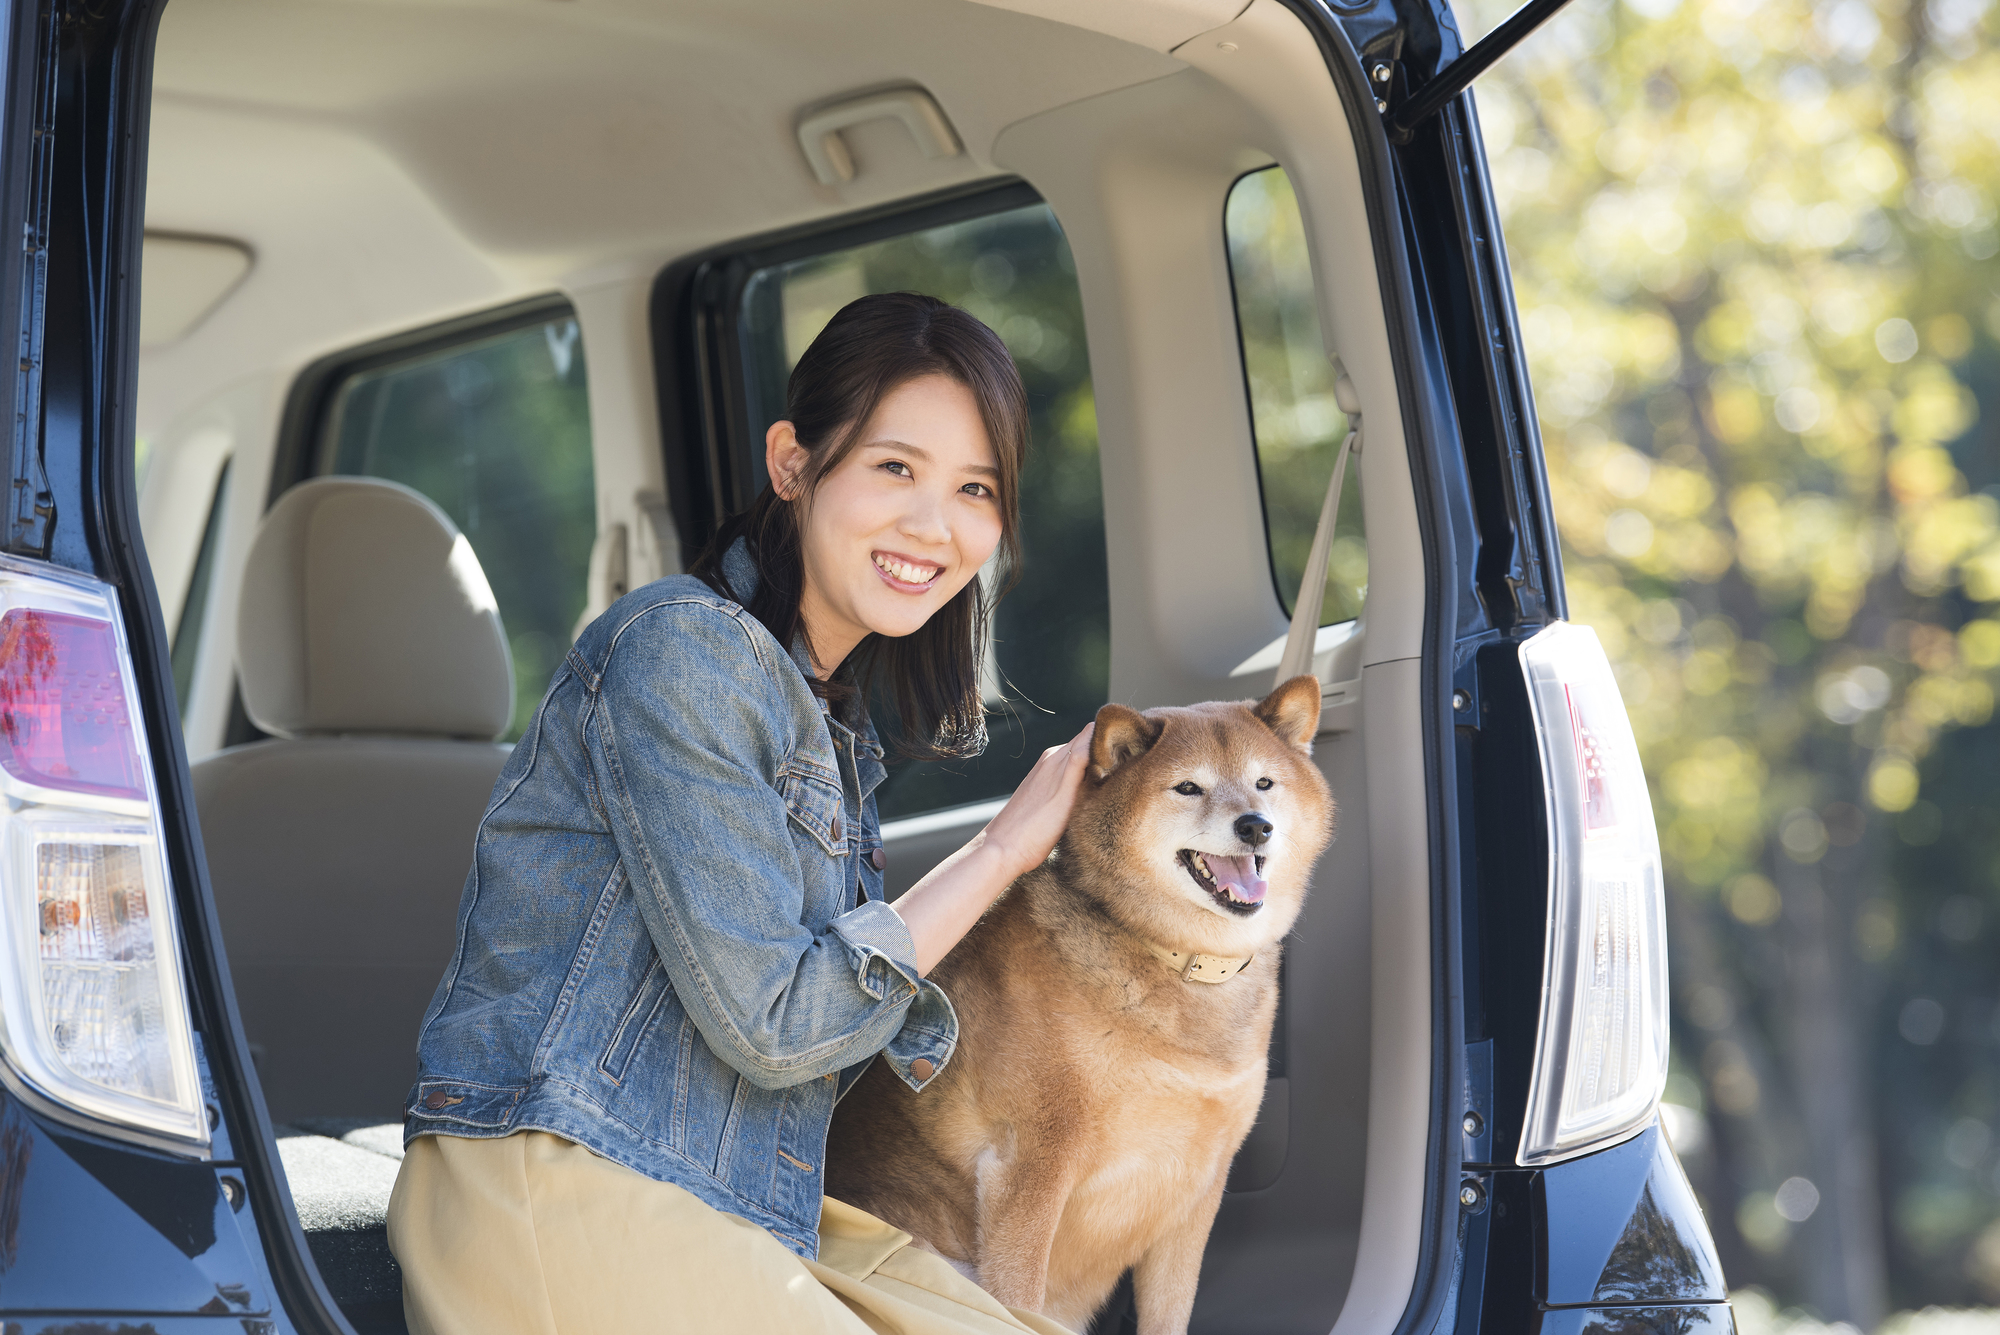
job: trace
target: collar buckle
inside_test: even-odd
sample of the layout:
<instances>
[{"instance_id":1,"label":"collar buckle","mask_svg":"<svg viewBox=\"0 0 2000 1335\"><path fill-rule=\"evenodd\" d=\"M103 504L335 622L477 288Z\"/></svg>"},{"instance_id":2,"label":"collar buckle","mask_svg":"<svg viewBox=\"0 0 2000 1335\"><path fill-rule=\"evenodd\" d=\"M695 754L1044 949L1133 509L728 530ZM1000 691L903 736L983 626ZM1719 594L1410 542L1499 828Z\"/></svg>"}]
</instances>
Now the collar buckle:
<instances>
[{"instance_id":1,"label":"collar buckle","mask_svg":"<svg viewBox=\"0 0 2000 1335\"><path fill-rule=\"evenodd\" d=\"M1183 983L1223 984L1244 971L1255 958L1255 954L1245 957L1228 957L1170 950L1151 942L1146 942L1147 948L1159 958L1177 971Z\"/></svg>"}]
</instances>

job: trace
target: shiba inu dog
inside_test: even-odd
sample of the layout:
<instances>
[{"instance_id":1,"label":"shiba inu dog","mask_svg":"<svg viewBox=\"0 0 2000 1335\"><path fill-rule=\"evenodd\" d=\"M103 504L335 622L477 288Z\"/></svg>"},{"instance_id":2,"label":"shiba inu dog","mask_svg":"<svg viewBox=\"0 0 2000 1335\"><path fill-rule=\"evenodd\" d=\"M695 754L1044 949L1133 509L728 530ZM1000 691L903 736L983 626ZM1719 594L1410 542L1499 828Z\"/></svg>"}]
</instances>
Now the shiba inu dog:
<instances>
[{"instance_id":1,"label":"shiba inu dog","mask_svg":"<svg viewBox=\"0 0 2000 1335\"><path fill-rule=\"evenodd\" d=\"M1233 1155L1253 1125L1263 1094L1282 939L1299 913L1314 864L1333 834L1334 799L1309 754L1321 711L1319 681L1298 676L1258 703L1213 703L1141 713L1113 704L1100 709L1085 781L1066 832L1050 860L1017 881L931 975L954 1001L962 1031L953 1061L920 1095L877 1063L837 1107L828 1148L827 1192L893 1223L964 1270L1001 1301L1081 1331L1128 1268L1133 1269L1141 1335L1184 1333L1192 1310L1200 1263Z\"/></svg>"}]
</instances>

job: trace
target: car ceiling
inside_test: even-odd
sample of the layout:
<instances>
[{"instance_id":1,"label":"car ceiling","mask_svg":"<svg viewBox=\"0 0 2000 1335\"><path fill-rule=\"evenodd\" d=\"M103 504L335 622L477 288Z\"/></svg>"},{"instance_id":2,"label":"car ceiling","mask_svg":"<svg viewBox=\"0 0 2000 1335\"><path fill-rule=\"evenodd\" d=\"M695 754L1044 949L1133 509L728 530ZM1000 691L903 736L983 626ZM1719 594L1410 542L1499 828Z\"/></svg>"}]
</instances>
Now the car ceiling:
<instances>
[{"instance_id":1,"label":"car ceiling","mask_svg":"<svg viewBox=\"0 0 2000 1335\"><path fill-rule=\"evenodd\" d=\"M558 281L606 264L658 258L995 173L989 147L1004 126L1045 109L1182 69L1170 56L1099 33L961 0L776 3L771 0L536 0L357 3L332 0L171 0L158 39L148 221L155 228L235 237L265 251L303 211L430 208L477 265L530 282ZM886 121L850 133L861 173L844 187L821 186L810 173L794 132L801 110L866 89L914 83L930 90L955 126L967 152L945 162L925 162L900 128Z\"/></svg>"}]
</instances>

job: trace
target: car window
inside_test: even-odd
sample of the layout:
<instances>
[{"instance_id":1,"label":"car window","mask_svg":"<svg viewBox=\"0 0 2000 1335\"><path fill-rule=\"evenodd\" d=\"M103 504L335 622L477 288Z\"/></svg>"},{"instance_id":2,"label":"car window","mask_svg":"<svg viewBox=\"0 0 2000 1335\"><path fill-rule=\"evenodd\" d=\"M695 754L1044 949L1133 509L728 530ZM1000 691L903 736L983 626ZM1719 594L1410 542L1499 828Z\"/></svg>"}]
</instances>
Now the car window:
<instances>
[{"instance_id":1,"label":"car window","mask_svg":"<svg viewBox=\"0 0 2000 1335\"><path fill-rule=\"evenodd\" d=\"M194 566L170 647L170 660L179 715L185 720L192 695L194 674L204 633L214 574L215 557L221 521L228 493L231 464L225 460L219 475L205 522Z\"/></svg>"},{"instance_id":2,"label":"car window","mask_svg":"<svg viewBox=\"0 0 2000 1335\"><path fill-rule=\"evenodd\" d=\"M1336 455L1348 424L1334 397L1334 373L1323 341L1302 219L1290 181L1281 168L1271 166L1238 179L1226 202L1225 224L1264 511L1268 549L1278 599L1288 617L1295 604ZM1323 604L1322 625L1351 620L1361 614L1367 587L1367 560L1356 460L1351 460L1342 491Z\"/></svg>"},{"instance_id":3,"label":"car window","mask_svg":"<svg viewBox=\"0 0 2000 1335\"><path fill-rule=\"evenodd\" d=\"M1104 702L1108 691L1109 619L1103 512L1094 401L1073 259L1051 210L1038 203L756 270L744 289L740 314L753 440L783 414L785 382L798 357L841 305L870 292L911 290L927 293L967 309L999 332L1021 369L1031 404L1031 444L1021 486L1023 564L1019 581L998 606L988 684L990 745L983 757L959 762L895 762L877 798L885 819L1006 796L1043 750L1073 736ZM752 451L756 485L762 486L762 451Z\"/></svg>"},{"instance_id":4,"label":"car window","mask_svg":"<svg viewBox=\"0 0 2000 1335\"><path fill-rule=\"evenodd\" d=\"M515 712L506 740L519 739L564 652L586 601L588 560L595 536L594 480L584 351L577 321L565 311L497 332L480 334L353 370L335 384L320 444L317 473L374 476L408 485L437 503L466 535L492 587L511 648L517 687Z\"/></svg>"}]
</instances>

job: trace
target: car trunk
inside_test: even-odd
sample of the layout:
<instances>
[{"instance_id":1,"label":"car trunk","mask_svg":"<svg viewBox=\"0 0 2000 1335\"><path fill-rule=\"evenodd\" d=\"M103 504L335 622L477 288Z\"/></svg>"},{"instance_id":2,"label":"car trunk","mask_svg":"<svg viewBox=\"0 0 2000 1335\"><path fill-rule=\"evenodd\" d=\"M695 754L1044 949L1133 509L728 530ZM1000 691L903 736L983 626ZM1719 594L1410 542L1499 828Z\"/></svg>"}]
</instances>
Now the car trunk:
<instances>
[{"instance_id":1,"label":"car trunk","mask_svg":"<svg viewBox=\"0 0 2000 1335\"><path fill-rule=\"evenodd\" d=\"M1412 433L1419 422L1380 161L1351 128L1363 90L1324 54L1335 36L1277 0L956 3L607 0L424 4L171 0L160 23L153 74L138 391L139 501L195 772L267 742L242 706L237 623L251 540L274 497L307 476L360 471L411 482L453 513L493 578L529 708L576 623L627 589L681 569L722 514L752 491L771 391L813 310L861 285L931 281L997 322L1041 394L1043 528L1031 527L1021 615L1003 635L992 698L1017 723L982 769L893 779L882 838L894 894L983 825L1046 732L1073 731L1105 699L1147 707L1262 695L1270 688L1298 575L1273 516L1289 485L1276 413L1322 414L1299 439L1327 456L1350 422L1310 396L1260 403L1246 377L1245 255L1232 250L1231 191L1274 165L1284 173L1311 279L1285 353L1345 367L1364 420L1348 536L1366 556L1359 613L1321 632L1325 708L1315 754L1339 802L1339 832L1290 941L1265 1101L1211 1235L1194 1329L1388 1335L1418 1291L1437 1160L1439 743L1439 626L1453 625L1448 543ZM291 1200L327 1288L357 1330L401 1330L397 1280L381 1231L422 1004L408 979L443 973L457 877L334 945L339 899L300 902L295 882L203 810L217 914ZM519 350L568 394L541 429L576 455L559 481L488 471L476 494L454 469L498 429L466 404ZM460 417L398 434L354 424L396 410L397 374ZM511 555L561 529L549 549L571 593L545 598ZM477 813L437 828L430 856L463 870ZM495 508L528 493L563 498L514 528ZM506 465L557 456L530 432ZM824 134L836 134L852 175L828 165ZM337 1060L361 1065L315 1084L303 1074ZM926 139L926 102L948 127ZM887 114L854 111L887 92Z\"/></svg>"}]
</instances>

